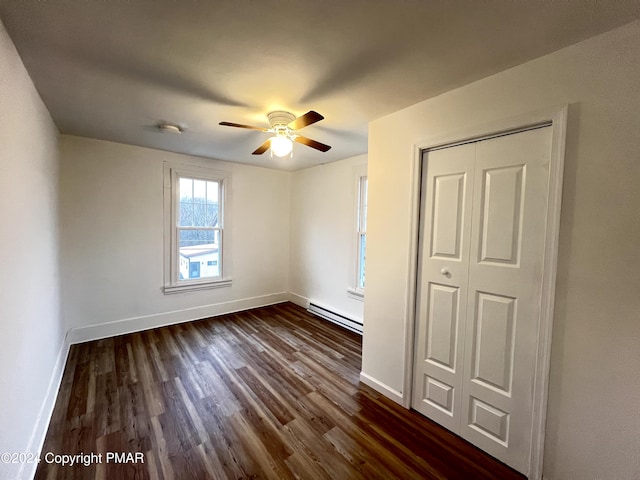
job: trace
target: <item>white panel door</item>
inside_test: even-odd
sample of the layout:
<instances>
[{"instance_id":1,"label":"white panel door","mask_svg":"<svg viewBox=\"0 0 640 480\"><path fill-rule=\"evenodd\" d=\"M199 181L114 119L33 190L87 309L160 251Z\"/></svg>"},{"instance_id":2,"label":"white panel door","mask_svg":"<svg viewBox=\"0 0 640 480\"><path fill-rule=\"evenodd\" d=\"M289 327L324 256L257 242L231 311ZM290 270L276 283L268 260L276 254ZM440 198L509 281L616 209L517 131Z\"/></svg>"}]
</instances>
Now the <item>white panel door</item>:
<instances>
[{"instance_id":1,"label":"white panel door","mask_svg":"<svg viewBox=\"0 0 640 480\"><path fill-rule=\"evenodd\" d=\"M416 354L414 364L414 382L412 404L415 409L453 431L458 430L462 396L465 321L467 317L466 308L472 197L474 170L475 145L464 146L431 152L429 156L429 167L422 179L422 197L421 201L422 219L422 246L420 250L419 289L416 308L418 313Z\"/></svg>"},{"instance_id":2,"label":"white panel door","mask_svg":"<svg viewBox=\"0 0 640 480\"><path fill-rule=\"evenodd\" d=\"M530 459L534 378L537 354L551 140L551 128L545 127L427 153L425 165L421 231L419 279L417 304L416 363L414 382L414 408L526 475ZM461 170L457 164L444 165L445 154L452 158L463 154L471 159L467 170L470 184L465 192L470 198L468 216L462 215L462 246L458 256L460 262L454 267L453 256L442 268L450 272L450 283L443 283L441 272L431 266L434 261L433 237L440 225L434 221L434 208L428 200L436 196L432 176L447 178ZM418 366L422 345L430 346L432 352L446 352L449 344L441 345L443 335L434 335L433 325L447 325L453 317L444 305L444 292L437 290L444 287L457 288L457 328L456 347L461 358L455 372L455 381L446 382ZM453 388L453 410L445 420L422 406L429 401L428 396L419 401L420 392L430 392L430 377ZM449 220L440 220L440 224L454 224L460 216L456 209L442 208L437 215L448 215Z\"/></svg>"}]
</instances>

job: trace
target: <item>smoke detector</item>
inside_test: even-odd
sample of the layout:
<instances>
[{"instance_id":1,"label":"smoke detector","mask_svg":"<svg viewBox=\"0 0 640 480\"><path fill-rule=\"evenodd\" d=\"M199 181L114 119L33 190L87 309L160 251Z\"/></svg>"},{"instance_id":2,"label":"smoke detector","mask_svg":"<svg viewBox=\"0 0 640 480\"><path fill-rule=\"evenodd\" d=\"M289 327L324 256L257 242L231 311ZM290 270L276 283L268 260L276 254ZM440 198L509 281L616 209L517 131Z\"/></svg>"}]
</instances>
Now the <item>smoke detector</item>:
<instances>
[{"instance_id":1,"label":"smoke detector","mask_svg":"<svg viewBox=\"0 0 640 480\"><path fill-rule=\"evenodd\" d=\"M183 128L179 125L166 122L161 122L157 124L157 126L158 130L163 133L171 133L179 135L183 132Z\"/></svg>"}]
</instances>

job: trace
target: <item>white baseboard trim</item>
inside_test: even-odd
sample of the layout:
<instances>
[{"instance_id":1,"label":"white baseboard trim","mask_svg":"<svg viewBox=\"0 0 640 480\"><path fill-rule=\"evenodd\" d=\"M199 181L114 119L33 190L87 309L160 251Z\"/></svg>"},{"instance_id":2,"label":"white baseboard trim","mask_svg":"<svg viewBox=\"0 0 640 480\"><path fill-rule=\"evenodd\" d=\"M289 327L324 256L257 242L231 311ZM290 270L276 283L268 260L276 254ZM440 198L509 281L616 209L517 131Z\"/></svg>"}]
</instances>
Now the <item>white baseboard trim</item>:
<instances>
[{"instance_id":1,"label":"white baseboard trim","mask_svg":"<svg viewBox=\"0 0 640 480\"><path fill-rule=\"evenodd\" d=\"M361 371L360 374L360 382L361 382L370 387L394 401L404 407L404 400L403 396L401 392L392 388L385 384Z\"/></svg>"},{"instance_id":2,"label":"white baseboard trim","mask_svg":"<svg viewBox=\"0 0 640 480\"><path fill-rule=\"evenodd\" d=\"M28 448L24 451L26 452L38 455L42 450L59 391L70 347L69 336L67 332L60 347L44 400L42 404L33 430L30 438ZM30 480L34 478L38 464L23 462L18 473L18 479Z\"/></svg>"},{"instance_id":3,"label":"white baseboard trim","mask_svg":"<svg viewBox=\"0 0 640 480\"><path fill-rule=\"evenodd\" d=\"M309 307L310 302L308 298L298 294L291 292L289 292L289 301L305 309Z\"/></svg>"},{"instance_id":4,"label":"white baseboard trim","mask_svg":"<svg viewBox=\"0 0 640 480\"><path fill-rule=\"evenodd\" d=\"M72 328L68 334L70 344L74 344L116 336L174 324L197 320L211 317L289 301L290 297L287 292L272 294L195 307L185 309L124 319L83 327Z\"/></svg>"}]
</instances>

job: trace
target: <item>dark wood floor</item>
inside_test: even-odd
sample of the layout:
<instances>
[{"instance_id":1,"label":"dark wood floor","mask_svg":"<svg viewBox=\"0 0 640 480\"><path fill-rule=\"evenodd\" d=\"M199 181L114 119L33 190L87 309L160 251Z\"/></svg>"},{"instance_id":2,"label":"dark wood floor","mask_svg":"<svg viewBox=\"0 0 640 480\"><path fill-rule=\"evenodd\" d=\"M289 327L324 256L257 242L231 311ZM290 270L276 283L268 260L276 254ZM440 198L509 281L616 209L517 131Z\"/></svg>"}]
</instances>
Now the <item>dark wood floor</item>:
<instances>
[{"instance_id":1,"label":"dark wood floor","mask_svg":"<svg viewBox=\"0 0 640 480\"><path fill-rule=\"evenodd\" d=\"M287 303L185 324L176 325L72 346L42 454L102 454L101 463L86 456L77 458L91 465L64 466L41 462L36 479L243 479L254 478L283 479L394 479L424 478L431 479L523 479L520 475L415 412L404 409L358 382L361 363L361 337L314 317L293 304ZM135 453L141 453L145 463L107 463L106 452L133 453L127 460L136 460Z\"/></svg>"}]
</instances>

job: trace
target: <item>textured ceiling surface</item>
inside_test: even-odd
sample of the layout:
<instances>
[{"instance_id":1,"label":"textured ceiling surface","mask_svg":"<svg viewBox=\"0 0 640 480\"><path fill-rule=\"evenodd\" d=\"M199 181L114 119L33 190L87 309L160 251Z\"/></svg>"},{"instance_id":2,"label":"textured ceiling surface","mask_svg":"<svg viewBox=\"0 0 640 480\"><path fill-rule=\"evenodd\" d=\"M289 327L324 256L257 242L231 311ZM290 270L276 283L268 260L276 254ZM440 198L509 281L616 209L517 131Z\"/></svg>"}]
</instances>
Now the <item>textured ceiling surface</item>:
<instances>
[{"instance_id":1,"label":"textured ceiling surface","mask_svg":"<svg viewBox=\"0 0 640 480\"><path fill-rule=\"evenodd\" d=\"M0 16L60 132L235 162L293 170L367 153L367 122L417 102L637 19L640 11L640 1L541 0L225 0L213 1L181 0L0 0ZM325 154L296 143L292 159L270 158L269 153L256 157L250 153L268 138L267 133L219 126L220 120L268 127L266 113L281 109L300 115L313 108L326 118L299 133L334 147ZM161 120L176 123L185 129L182 135L161 133L155 127Z\"/></svg>"}]
</instances>

